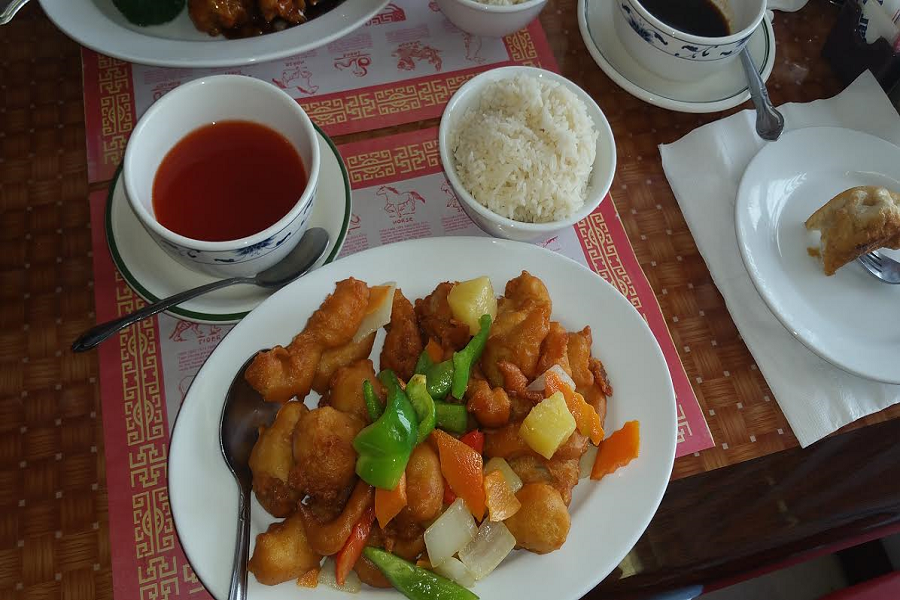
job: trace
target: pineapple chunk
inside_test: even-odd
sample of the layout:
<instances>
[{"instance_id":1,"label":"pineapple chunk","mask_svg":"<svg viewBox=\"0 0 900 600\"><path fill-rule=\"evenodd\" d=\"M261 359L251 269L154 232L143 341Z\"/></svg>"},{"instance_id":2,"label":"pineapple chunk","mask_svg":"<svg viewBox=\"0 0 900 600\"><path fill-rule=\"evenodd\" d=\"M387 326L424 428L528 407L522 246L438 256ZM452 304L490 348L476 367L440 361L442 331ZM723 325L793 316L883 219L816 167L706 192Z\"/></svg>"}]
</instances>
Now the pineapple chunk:
<instances>
[{"instance_id":1,"label":"pineapple chunk","mask_svg":"<svg viewBox=\"0 0 900 600\"><path fill-rule=\"evenodd\" d=\"M453 287L448 296L448 303L454 318L459 322L468 325L470 333L473 337L480 329L479 320L485 313L491 316L492 321L496 319L497 313L497 300L490 279L485 276L458 283Z\"/></svg>"},{"instance_id":2,"label":"pineapple chunk","mask_svg":"<svg viewBox=\"0 0 900 600\"><path fill-rule=\"evenodd\" d=\"M556 392L532 408L522 423L519 433L523 439L534 451L548 459L552 458L557 449L563 444L576 429L576 423L561 392Z\"/></svg>"}]
</instances>

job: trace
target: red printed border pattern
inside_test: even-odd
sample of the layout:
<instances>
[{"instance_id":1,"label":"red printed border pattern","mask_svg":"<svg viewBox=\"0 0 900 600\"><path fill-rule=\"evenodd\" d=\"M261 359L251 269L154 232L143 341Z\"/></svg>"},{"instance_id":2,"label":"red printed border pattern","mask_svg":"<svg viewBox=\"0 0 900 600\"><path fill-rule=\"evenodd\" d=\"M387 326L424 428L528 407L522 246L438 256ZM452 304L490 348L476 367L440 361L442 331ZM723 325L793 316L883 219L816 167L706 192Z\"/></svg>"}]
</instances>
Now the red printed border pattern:
<instances>
[{"instance_id":1,"label":"red printed border pattern","mask_svg":"<svg viewBox=\"0 0 900 600\"><path fill-rule=\"evenodd\" d=\"M444 106L455 91L478 73L499 66L514 64L536 66L555 71L559 70L539 22L535 20L529 27L504 38L510 61L448 73L442 73L415 79L299 100L311 118L331 136L382 128L440 116ZM83 49L82 56L89 180L93 182L109 180L123 157L126 143L136 120L131 64Z\"/></svg>"}]
</instances>

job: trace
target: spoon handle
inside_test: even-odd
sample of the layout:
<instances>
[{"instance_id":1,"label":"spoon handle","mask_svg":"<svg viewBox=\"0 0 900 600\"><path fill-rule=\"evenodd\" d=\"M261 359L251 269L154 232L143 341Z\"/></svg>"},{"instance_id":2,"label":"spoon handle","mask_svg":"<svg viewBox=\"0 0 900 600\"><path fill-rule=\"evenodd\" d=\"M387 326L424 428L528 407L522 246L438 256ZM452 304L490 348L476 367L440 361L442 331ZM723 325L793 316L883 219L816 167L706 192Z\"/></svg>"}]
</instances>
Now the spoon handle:
<instances>
[{"instance_id":1,"label":"spoon handle","mask_svg":"<svg viewBox=\"0 0 900 600\"><path fill-rule=\"evenodd\" d=\"M746 45L740 52L740 59L748 81L748 86L753 103L755 107L757 116L756 123L756 130L760 138L771 141L778 140L784 128L784 119L782 115L773 105L768 95L767 89L758 72Z\"/></svg>"},{"instance_id":2,"label":"spoon handle","mask_svg":"<svg viewBox=\"0 0 900 600\"><path fill-rule=\"evenodd\" d=\"M250 539L250 505L249 490L241 485L239 501L239 511L237 536L234 554L234 559L228 600L245 600L247 596L249 543Z\"/></svg>"},{"instance_id":3,"label":"spoon handle","mask_svg":"<svg viewBox=\"0 0 900 600\"><path fill-rule=\"evenodd\" d=\"M75 352L83 352L96 346L113 334L123 328L193 298L209 292L240 283L253 283L255 279L247 277L237 277L213 282L199 287L184 291L146 306L134 312L117 319L96 325L84 333L73 344L71 349Z\"/></svg>"}]
</instances>

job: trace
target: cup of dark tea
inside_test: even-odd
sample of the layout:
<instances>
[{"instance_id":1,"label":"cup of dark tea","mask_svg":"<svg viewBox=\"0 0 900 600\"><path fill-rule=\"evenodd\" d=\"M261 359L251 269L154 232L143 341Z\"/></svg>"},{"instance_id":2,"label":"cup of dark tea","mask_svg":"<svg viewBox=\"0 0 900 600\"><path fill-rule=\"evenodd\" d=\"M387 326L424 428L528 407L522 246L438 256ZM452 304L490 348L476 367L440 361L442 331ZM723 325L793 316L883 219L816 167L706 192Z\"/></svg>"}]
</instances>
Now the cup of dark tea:
<instances>
[{"instance_id":1,"label":"cup of dark tea","mask_svg":"<svg viewBox=\"0 0 900 600\"><path fill-rule=\"evenodd\" d=\"M176 88L151 106L136 125L126 148L123 169L124 184L130 207L151 237L170 257L191 269L217 277L251 276L279 262L297 245L306 227L315 202L320 163L318 139L314 126L301 106L282 90L268 83L241 75L221 75L196 80Z\"/></svg>"},{"instance_id":2,"label":"cup of dark tea","mask_svg":"<svg viewBox=\"0 0 900 600\"><path fill-rule=\"evenodd\" d=\"M664 78L680 81L699 80L714 73L737 57L765 16L766 0L617 0L618 7L615 16L615 27L619 38L630 55L647 69Z\"/></svg>"}]
</instances>

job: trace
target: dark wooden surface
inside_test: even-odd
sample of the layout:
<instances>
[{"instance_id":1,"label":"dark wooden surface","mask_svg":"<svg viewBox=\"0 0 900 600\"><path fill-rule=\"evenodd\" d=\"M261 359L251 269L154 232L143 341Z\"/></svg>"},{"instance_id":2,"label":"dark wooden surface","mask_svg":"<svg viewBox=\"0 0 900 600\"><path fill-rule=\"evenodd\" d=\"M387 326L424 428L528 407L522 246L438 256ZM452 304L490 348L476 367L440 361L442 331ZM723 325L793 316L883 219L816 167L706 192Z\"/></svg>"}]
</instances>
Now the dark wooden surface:
<instances>
[{"instance_id":1,"label":"dark wooden surface","mask_svg":"<svg viewBox=\"0 0 900 600\"><path fill-rule=\"evenodd\" d=\"M606 113L616 134L619 166L612 193L639 260L653 286L717 443L715 448L677 460L673 481L652 524L622 566L588 596L596 599L634 597L691 584L713 582L863 535L900 521L900 462L894 446L900 435L897 407L865 419L802 451L728 315L662 173L657 145L674 141L697 126L723 116L679 114L649 106L616 87L591 60L578 33L574 0L551 0L541 18L563 74L587 89ZM87 178L79 46L57 31L33 1L10 25L0 28L0 600L15 598L111 599L113 590L96 354L73 355L67 350L72 340L94 322L87 192ZM824 0L813 0L800 13L775 16L778 55L769 88L775 103L812 100L836 94L842 87L818 53L838 11ZM435 124L428 122L403 126L401 131Z\"/></svg>"}]
</instances>

